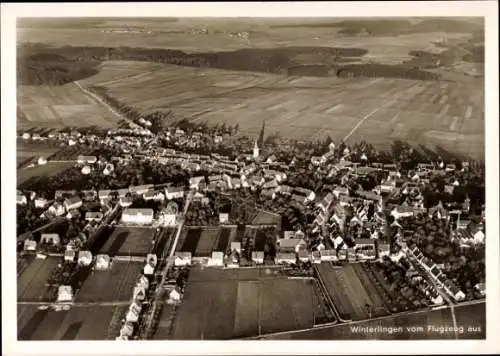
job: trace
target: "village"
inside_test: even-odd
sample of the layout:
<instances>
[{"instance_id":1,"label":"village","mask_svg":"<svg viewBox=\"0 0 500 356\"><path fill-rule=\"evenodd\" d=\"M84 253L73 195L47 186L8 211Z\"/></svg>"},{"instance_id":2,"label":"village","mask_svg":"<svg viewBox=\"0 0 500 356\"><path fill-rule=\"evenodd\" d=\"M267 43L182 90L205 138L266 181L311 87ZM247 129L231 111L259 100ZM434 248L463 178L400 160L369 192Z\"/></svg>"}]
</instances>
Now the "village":
<instances>
[{"instance_id":1,"label":"village","mask_svg":"<svg viewBox=\"0 0 500 356\"><path fill-rule=\"evenodd\" d=\"M32 170L60 162L69 162L71 167L50 177L27 180L18 186L18 298L20 303L33 303L66 311L80 304L114 303L123 307L106 324L106 337L122 340L152 338L161 333L160 320L169 319L164 338L180 335L177 314L186 310L184 294L189 290L191 274L206 269L265 271L265 275L313 279L327 316L323 322L338 323L367 319L375 316L485 299L484 254L485 235L484 202L469 187L484 178L472 162L430 161L408 163L413 150L403 149L401 161L377 160L378 155L365 143L351 147L330 141L302 153L290 157L291 150L283 141L273 145L264 143L264 123L259 139L244 138L234 143L231 129L225 127L210 131L174 127L157 134L150 130L152 123L142 118L133 128L113 130L100 134L79 132L19 133L21 143L63 147L52 156L35 158L22 169ZM356 303L342 299L355 298L358 279L367 292L380 296L380 303L369 297ZM42 272L30 272L38 282L22 276L36 267ZM31 285L40 285L38 295ZM354 267L356 277L348 277ZM319 320L315 313L313 325Z\"/></svg>"}]
</instances>

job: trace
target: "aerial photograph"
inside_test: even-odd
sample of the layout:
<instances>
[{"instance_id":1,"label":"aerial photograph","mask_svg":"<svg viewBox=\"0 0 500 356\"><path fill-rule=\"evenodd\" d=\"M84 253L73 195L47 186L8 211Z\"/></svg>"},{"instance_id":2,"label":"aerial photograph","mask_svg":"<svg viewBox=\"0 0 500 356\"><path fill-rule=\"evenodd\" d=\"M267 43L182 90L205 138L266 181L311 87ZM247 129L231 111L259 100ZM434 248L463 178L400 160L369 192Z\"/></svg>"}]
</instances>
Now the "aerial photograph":
<instances>
[{"instance_id":1,"label":"aerial photograph","mask_svg":"<svg viewBox=\"0 0 500 356\"><path fill-rule=\"evenodd\" d=\"M481 17L324 17L320 18L138 17L23 18L17 20L16 66L17 86L17 164L17 339L24 340L482 340L486 339L485 192L485 22Z\"/></svg>"}]
</instances>

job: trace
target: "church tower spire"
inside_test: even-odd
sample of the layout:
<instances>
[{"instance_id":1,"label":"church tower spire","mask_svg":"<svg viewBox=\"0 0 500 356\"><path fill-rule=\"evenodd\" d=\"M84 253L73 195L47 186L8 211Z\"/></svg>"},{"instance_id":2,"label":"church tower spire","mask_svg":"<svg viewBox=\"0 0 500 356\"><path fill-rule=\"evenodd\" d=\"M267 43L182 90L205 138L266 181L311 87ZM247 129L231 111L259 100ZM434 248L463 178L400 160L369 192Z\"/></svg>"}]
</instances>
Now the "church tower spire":
<instances>
[{"instance_id":1,"label":"church tower spire","mask_svg":"<svg viewBox=\"0 0 500 356\"><path fill-rule=\"evenodd\" d=\"M257 140L255 140L255 142L253 150L253 156L254 158L258 158L259 156L259 149Z\"/></svg>"}]
</instances>

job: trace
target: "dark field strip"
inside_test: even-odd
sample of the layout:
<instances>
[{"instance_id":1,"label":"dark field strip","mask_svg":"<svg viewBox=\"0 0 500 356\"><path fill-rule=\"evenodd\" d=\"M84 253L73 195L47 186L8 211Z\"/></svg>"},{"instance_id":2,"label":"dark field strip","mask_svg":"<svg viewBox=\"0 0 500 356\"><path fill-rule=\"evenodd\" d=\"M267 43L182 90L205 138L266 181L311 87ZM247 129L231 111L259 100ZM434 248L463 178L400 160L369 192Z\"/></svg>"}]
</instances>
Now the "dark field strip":
<instances>
[{"instance_id":1,"label":"dark field strip","mask_svg":"<svg viewBox=\"0 0 500 356\"><path fill-rule=\"evenodd\" d=\"M116 255L124 244L127 238L130 234L127 230L122 232L118 233L112 244L106 252L112 256Z\"/></svg>"},{"instance_id":2,"label":"dark field strip","mask_svg":"<svg viewBox=\"0 0 500 356\"><path fill-rule=\"evenodd\" d=\"M18 334L18 338L21 340L29 340L31 339L38 328L42 323L48 313L48 310L37 310L22 329L20 330Z\"/></svg>"},{"instance_id":3,"label":"dark field strip","mask_svg":"<svg viewBox=\"0 0 500 356\"><path fill-rule=\"evenodd\" d=\"M237 227L235 241L240 242L242 242L244 237L246 226L244 225L238 225Z\"/></svg>"},{"instance_id":4,"label":"dark field strip","mask_svg":"<svg viewBox=\"0 0 500 356\"><path fill-rule=\"evenodd\" d=\"M182 246L180 251L183 252L191 252L192 255L194 255L201 237L202 230L200 229L189 229L187 233L185 240Z\"/></svg>"},{"instance_id":5,"label":"dark field strip","mask_svg":"<svg viewBox=\"0 0 500 356\"><path fill-rule=\"evenodd\" d=\"M79 331L82 327L83 326L83 322L81 320L80 322L76 322L71 324L66 331L62 337L61 340L75 340L77 335Z\"/></svg>"},{"instance_id":6,"label":"dark field strip","mask_svg":"<svg viewBox=\"0 0 500 356\"><path fill-rule=\"evenodd\" d=\"M257 230L255 238L255 250L258 251L263 251L266 243L266 236L264 232L260 230Z\"/></svg>"},{"instance_id":7,"label":"dark field strip","mask_svg":"<svg viewBox=\"0 0 500 356\"><path fill-rule=\"evenodd\" d=\"M159 239L153 248L151 253L155 254L158 257L160 257L165 249L165 247L169 238L171 232L167 229L168 230L164 230Z\"/></svg>"},{"instance_id":8,"label":"dark field strip","mask_svg":"<svg viewBox=\"0 0 500 356\"><path fill-rule=\"evenodd\" d=\"M217 251L226 251L228 247L229 237L230 237L231 229L229 228L222 228L221 231L217 244L216 252Z\"/></svg>"}]
</instances>

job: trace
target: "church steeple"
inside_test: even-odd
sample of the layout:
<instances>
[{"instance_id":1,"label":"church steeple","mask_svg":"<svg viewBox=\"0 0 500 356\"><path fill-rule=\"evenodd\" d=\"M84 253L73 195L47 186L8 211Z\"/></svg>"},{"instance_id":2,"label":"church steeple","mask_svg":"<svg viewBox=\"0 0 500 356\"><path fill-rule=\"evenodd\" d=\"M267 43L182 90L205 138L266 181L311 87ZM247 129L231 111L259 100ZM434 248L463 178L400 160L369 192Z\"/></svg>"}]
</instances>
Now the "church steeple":
<instances>
[{"instance_id":1,"label":"church steeple","mask_svg":"<svg viewBox=\"0 0 500 356\"><path fill-rule=\"evenodd\" d=\"M258 158L259 156L259 149L257 140L255 140L255 142L253 150L253 156L254 158Z\"/></svg>"}]
</instances>

